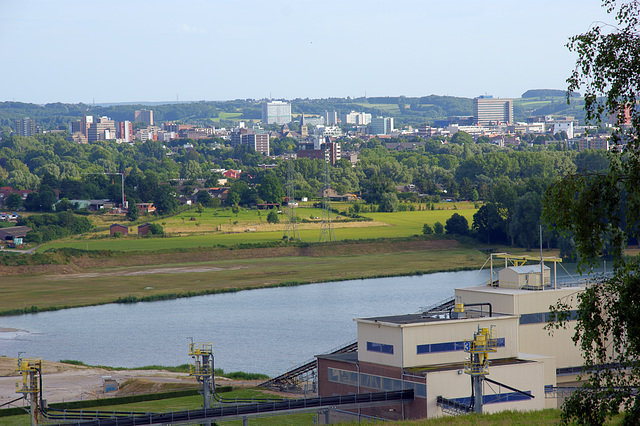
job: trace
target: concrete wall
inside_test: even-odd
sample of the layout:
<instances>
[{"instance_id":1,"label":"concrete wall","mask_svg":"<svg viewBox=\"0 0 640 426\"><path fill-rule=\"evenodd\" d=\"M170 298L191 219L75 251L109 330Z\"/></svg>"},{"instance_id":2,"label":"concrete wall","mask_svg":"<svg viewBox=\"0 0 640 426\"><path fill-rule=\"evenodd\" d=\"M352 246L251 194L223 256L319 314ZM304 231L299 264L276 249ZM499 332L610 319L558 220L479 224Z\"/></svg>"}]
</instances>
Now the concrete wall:
<instances>
[{"instance_id":1,"label":"concrete wall","mask_svg":"<svg viewBox=\"0 0 640 426\"><path fill-rule=\"evenodd\" d=\"M402 367L402 328L398 325L393 325L386 323L371 324L358 321L357 330L358 337L359 361L398 367ZM372 342L389 345L393 345L393 354L382 353L367 351L367 342Z\"/></svg>"},{"instance_id":2,"label":"concrete wall","mask_svg":"<svg viewBox=\"0 0 640 426\"><path fill-rule=\"evenodd\" d=\"M577 295L585 290L581 287L565 288L554 290L533 291L512 289L500 289L488 287L475 287L471 288L456 289L456 296L464 303L472 303L487 302L492 304L494 311L509 314L519 315L540 314L540 318L543 319L543 315L549 312L549 307L556 304L560 300L570 305L572 310L577 309ZM575 367L583 364L583 358L580 351L574 344L571 338L574 333L575 321L569 322L567 329L554 330L552 335L545 329L546 321L519 325L519 351L525 353L556 357L556 368Z\"/></svg>"},{"instance_id":3,"label":"concrete wall","mask_svg":"<svg viewBox=\"0 0 640 426\"><path fill-rule=\"evenodd\" d=\"M438 343L457 342L472 339L479 326L489 328L495 326L496 337L505 339L505 346L498 349L496 353L490 354L490 358L505 358L516 357L518 353L517 327L518 323L517 317L511 316L507 317L498 317L475 319L465 319L433 322L420 324L404 325L404 348L403 352L405 368L409 367L462 362L468 358L469 354L463 351L417 354L417 345Z\"/></svg>"},{"instance_id":4,"label":"concrete wall","mask_svg":"<svg viewBox=\"0 0 640 426\"><path fill-rule=\"evenodd\" d=\"M437 364L464 362L468 357L468 353L461 350L442 352L417 354L417 345L456 342L461 342L465 340L472 340L479 327L488 327L495 326L496 337L505 339L505 346L498 348L497 353L490 355L496 358L505 358L516 357L519 352L517 334L518 318L513 316L472 319L445 320L403 325L380 322L372 324L367 320L358 320L358 329L359 361L398 367L414 367ZM393 345L394 354L374 352L367 350L367 342L372 342Z\"/></svg>"},{"instance_id":5,"label":"concrete wall","mask_svg":"<svg viewBox=\"0 0 640 426\"><path fill-rule=\"evenodd\" d=\"M483 413L492 413L507 410L516 410L523 411L545 409L544 382L544 362L529 362L490 367L490 373L487 377L523 391L530 391L536 398L517 401L489 404L483 406ZM463 373L459 374L458 370L427 372L427 412L429 418L446 415L436 404L437 396L441 396L451 399L471 396L471 380L469 375ZM488 395L496 392L511 393L512 391L494 384L490 384L485 382L483 386L483 394Z\"/></svg>"}]
</instances>

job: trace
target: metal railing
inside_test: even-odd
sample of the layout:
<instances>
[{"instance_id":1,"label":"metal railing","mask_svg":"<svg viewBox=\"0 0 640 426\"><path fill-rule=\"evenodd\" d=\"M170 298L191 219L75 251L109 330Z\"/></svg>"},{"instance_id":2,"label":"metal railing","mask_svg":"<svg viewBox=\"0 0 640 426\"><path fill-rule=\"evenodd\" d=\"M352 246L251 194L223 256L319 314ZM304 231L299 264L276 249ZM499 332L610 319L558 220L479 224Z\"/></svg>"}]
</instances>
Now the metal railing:
<instances>
[{"instance_id":1,"label":"metal railing","mask_svg":"<svg viewBox=\"0 0 640 426\"><path fill-rule=\"evenodd\" d=\"M104 426L124 426L191 423L196 421L205 420L240 418L268 413L325 409L340 406L377 405L385 405L411 402L414 398L413 389L409 390L341 395L277 401L252 404L246 404L234 406L230 405L205 409L163 413L148 413L127 417L104 418L89 420L74 418L71 422L57 423L61 425ZM51 416L50 419L57 420L66 420L60 416Z\"/></svg>"}]
</instances>

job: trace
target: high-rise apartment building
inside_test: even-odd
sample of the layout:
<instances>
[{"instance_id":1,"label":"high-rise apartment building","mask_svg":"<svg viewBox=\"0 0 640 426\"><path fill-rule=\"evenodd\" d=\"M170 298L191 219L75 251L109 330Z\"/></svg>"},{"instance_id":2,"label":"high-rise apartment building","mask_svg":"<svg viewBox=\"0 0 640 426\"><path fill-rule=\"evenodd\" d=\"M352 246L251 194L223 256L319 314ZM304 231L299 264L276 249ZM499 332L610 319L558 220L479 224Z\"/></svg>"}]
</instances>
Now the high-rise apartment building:
<instances>
[{"instance_id":1,"label":"high-rise apartment building","mask_svg":"<svg viewBox=\"0 0 640 426\"><path fill-rule=\"evenodd\" d=\"M370 128L370 134L377 135L384 135L392 133L394 130L394 121L393 117L377 117L371 119Z\"/></svg>"},{"instance_id":2,"label":"high-rise apartment building","mask_svg":"<svg viewBox=\"0 0 640 426\"><path fill-rule=\"evenodd\" d=\"M324 120L326 125L329 126L333 126L337 124L338 122L338 116L336 111L325 111L324 114Z\"/></svg>"},{"instance_id":3,"label":"high-rise apartment building","mask_svg":"<svg viewBox=\"0 0 640 426\"><path fill-rule=\"evenodd\" d=\"M269 154L269 134L263 131L244 128L240 128L231 133L231 145L235 147L241 144L251 146L256 151L268 156Z\"/></svg>"},{"instance_id":4,"label":"high-rise apartment building","mask_svg":"<svg viewBox=\"0 0 640 426\"><path fill-rule=\"evenodd\" d=\"M262 122L266 124L276 124L281 125L290 123L292 121L291 116L291 104L281 101L273 101L264 103L262 107Z\"/></svg>"},{"instance_id":5,"label":"high-rise apartment building","mask_svg":"<svg viewBox=\"0 0 640 426\"><path fill-rule=\"evenodd\" d=\"M480 125L503 124L508 124L513 123L513 100L505 98L494 98L491 96L481 96L474 99L474 123Z\"/></svg>"},{"instance_id":6,"label":"high-rise apartment building","mask_svg":"<svg viewBox=\"0 0 640 426\"><path fill-rule=\"evenodd\" d=\"M29 117L25 117L22 119L17 120L16 125L16 133L21 136L27 136L25 137L31 136L36 134L35 120L33 120Z\"/></svg>"},{"instance_id":7,"label":"high-rise apartment building","mask_svg":"<svg viewBox=\"0 0 640 426\"><path fill-rule=\"evenodd\" d=\"M153 114L153 110L149 110L144 109L140 110L136 110L134 114L134 122L141 122L145 123L149 126L153 126L154 124Z\"/></svg>"},{"instance_id":8,"label":"high-rise apartment building","mask_svg":"<svg viewBox=\"0 0 640 426\"><path fill-rule=\"evenodd\" d=\"M122 121L124 122L119 122L117 127L118 131L117 133L117 137L125 142L131 142L134 140L133 133L133 127L131 121Z\"/></svg>"}]
</instances>

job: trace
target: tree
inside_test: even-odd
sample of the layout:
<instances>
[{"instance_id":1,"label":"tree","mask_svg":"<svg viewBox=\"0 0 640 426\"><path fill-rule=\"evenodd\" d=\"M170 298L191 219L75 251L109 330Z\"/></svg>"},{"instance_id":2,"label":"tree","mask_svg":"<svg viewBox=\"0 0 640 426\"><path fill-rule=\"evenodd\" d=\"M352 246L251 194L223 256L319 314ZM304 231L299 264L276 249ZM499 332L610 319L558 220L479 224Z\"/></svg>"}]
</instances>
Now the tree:
<instances>
[{"instance_id":1,"label":"tree","mask_svg":"<svg viewBox=\"0 0 640 426\"><path fill-rule=\"evenodd\" d=\"M442 235L444 232L444 227L441 222L437 221L434 225L434 233L437 235Z\"/></svg>"},{"instance_id":2,"label":"tree","mask_svg":"<svg viewBox=\"0 0 640 426\"><path fill-rule=\"evenodd\" d=\"M200 214L201 217L203 212L204 212L204 208L202 204L201 203L197 203L196 208L196 212Z\"/></svg>"},{"instance_id":3,"label":"tree","mask_svg":"<svg viewBox=\"0 0 640 426\"><path fill-rule=\"evenodd\" d=\"M430 235L434 233L434 231L432 227L430 225L425 223L423 226L423 230L422 231L423 235Z\"/></svg>"},{"instance_id":4,"label":"tree","mask_svg":"<svg viewBox=\"0 0 640 426\"><path fill-rule=\"evenodd\" d=\"M494 243L503 242L506 238L506 220L502 217L496 204L492 203L489 203L484 205L474 214L472 227L477 233L479 239L484 240L489 244L493 241Z\"/></svg>"},{"instance_id":5,"label":"tree","mask_svg":"<svg viewBox=\"0 0 640 426\"><path fill-rule=\"evenodd\" d=\"M127 219L132 222L138 220L140 215L138 207L134 204L132 204L130 208L128 210L126 216Z\"/></svg>"},{"instance_id":6,"label":"tree","mask_svg":"<svg viewBox=\"0 0 640 426\"><path fill-rule=\"evenodd\" d=\"M598 256L606 250L614 259L614 275L586 288L579 296L575 331L573 339L582 350L589 375L584 386L564 401L562 419L566 422L576 421L583 424L603 424L608 417L624 411L624 424L638 424L640 420L640 332L640 277L637 272L640 268L639 256L625 256L624 250L628 241L639 236L640 208L640 113L636 104L640 91L640 5L637 0L626 2L603 0L603 6L615 17L616 25L593 24L589 31L571 38L568 47L577 53L576 67L568 81L567 100L571 100L570 91L584 90L586 121L596 125L614 115L619 126L612 132L611 141L625 143L611 151L607 171L569 174L547 191L543 216L548 224L555 225L560 234L572 237L582 270L594 264ZM551 329L564 326L570 317L568 305L560 303L553 308Z\"/></svg>"},{"instance_id":7,"label":"tree","mask_svg":"<svg viewBox=\"0 0 640 426\"><path fill-rule=\"evenodd\" d=\"M258 196L268 203L281 203L283 199L284 195L284 190L280 181L277 176L272 172L268 172L262 179L261 183L258 188Z\"/></svg>"},{"instance_id":8,"label":"tree","mask_svg":"<svg viewBox=\"0 0 640 426\"><path fill-rule=\"evenodd\" d=\"M151 223L149 227L149 230L152 235L155 235L164 236L165 232L164 233L164 228L159 224L155 223Z\"/></svg>"},{"instance_id":9,"label":"tree","mask_svg":"<svg viewBox=\"0 0 640 426\"><path fill-rule=\"evenodd\" d=\"M446 222L445 227L446 233L449 234L466 235L469 233L469 229L468 222L466 218L455 212Z\"/></svg>"},{"instance_id":10,"label":"tree","mask_svg":"<svg viewBox=\"0 0 640 426\"><path fill-rule=\"evenodd\" d=\"M274 209L272 209L267 216L267 222L270 223L276 224L279 223L279 218L276 210Z\"/></svg>"},{"instance_id":11,"label":"tree","mask_svg":"<svg viewBox=\"0 0 640 426\"><path fill-rule=\"evenodd\" d=\"M379 207L379 211L384 212L394 212L398 210L398 199L396 194L392 192L388 192L381 195Z\"/></svg>"},{"instance_id":12,"label":"tree","mask_svg":"<svg viewBox=\"0 0 640 426\"><path fill-rule=\"evenodd\" d=\"M207 190L199 190L197 194L196 193L196 198L197 202L203 206L212 207L213 197L211 197L211 196Z\"/></svg>"},{"instance_id":13,"label":"tree","mask_svg":"<svg viewBox=\"0 0 640 426\"><path fill-rule=\"evenodd\" d=\"M521 246L526 247L529 251L533 245L534 247L539 239L539 227L541 223L542 196L534 192L529 192L516 200L512 220L510 224L510 233L515 236L516 242Z\"/></svg>"},{"instance_id":14,"label":"tree","mask_svg":"<svg viewBox=\"0 0 640 426\"><path fill-rule=\"evenodd\" d=\"M4 205L7 209L12 210L17 210L22 204L22 199L20 195L16 193L10 193L4 201Z\"/></svg>"}]
</instances>

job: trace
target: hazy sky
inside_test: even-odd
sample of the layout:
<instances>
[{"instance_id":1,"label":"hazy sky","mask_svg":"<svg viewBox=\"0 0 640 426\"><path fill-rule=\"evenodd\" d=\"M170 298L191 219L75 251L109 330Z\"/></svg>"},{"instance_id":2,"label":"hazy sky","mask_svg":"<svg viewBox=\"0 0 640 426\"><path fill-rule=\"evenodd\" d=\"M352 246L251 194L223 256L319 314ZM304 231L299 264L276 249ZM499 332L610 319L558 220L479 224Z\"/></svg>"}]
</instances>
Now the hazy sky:
<instances>
[{"instance_id":1,"label":"hazy sky","mask_svg":"<svg viewBox=\"0 0 640 426\"><path fill-rule=\"evenodd\" d=\"M576 57L565 48L569 36L587 31L595 20L611 21L597 0L322 0L318 1L296 0L126 0L0 0L0 101L90 103L145 101L181 101L277 98L307 98L378 96L423 96L431 94L470 97L486 94L502 97L519 97L525 90L536 88L564 89Z\"/></svg>"}]
</instances>

